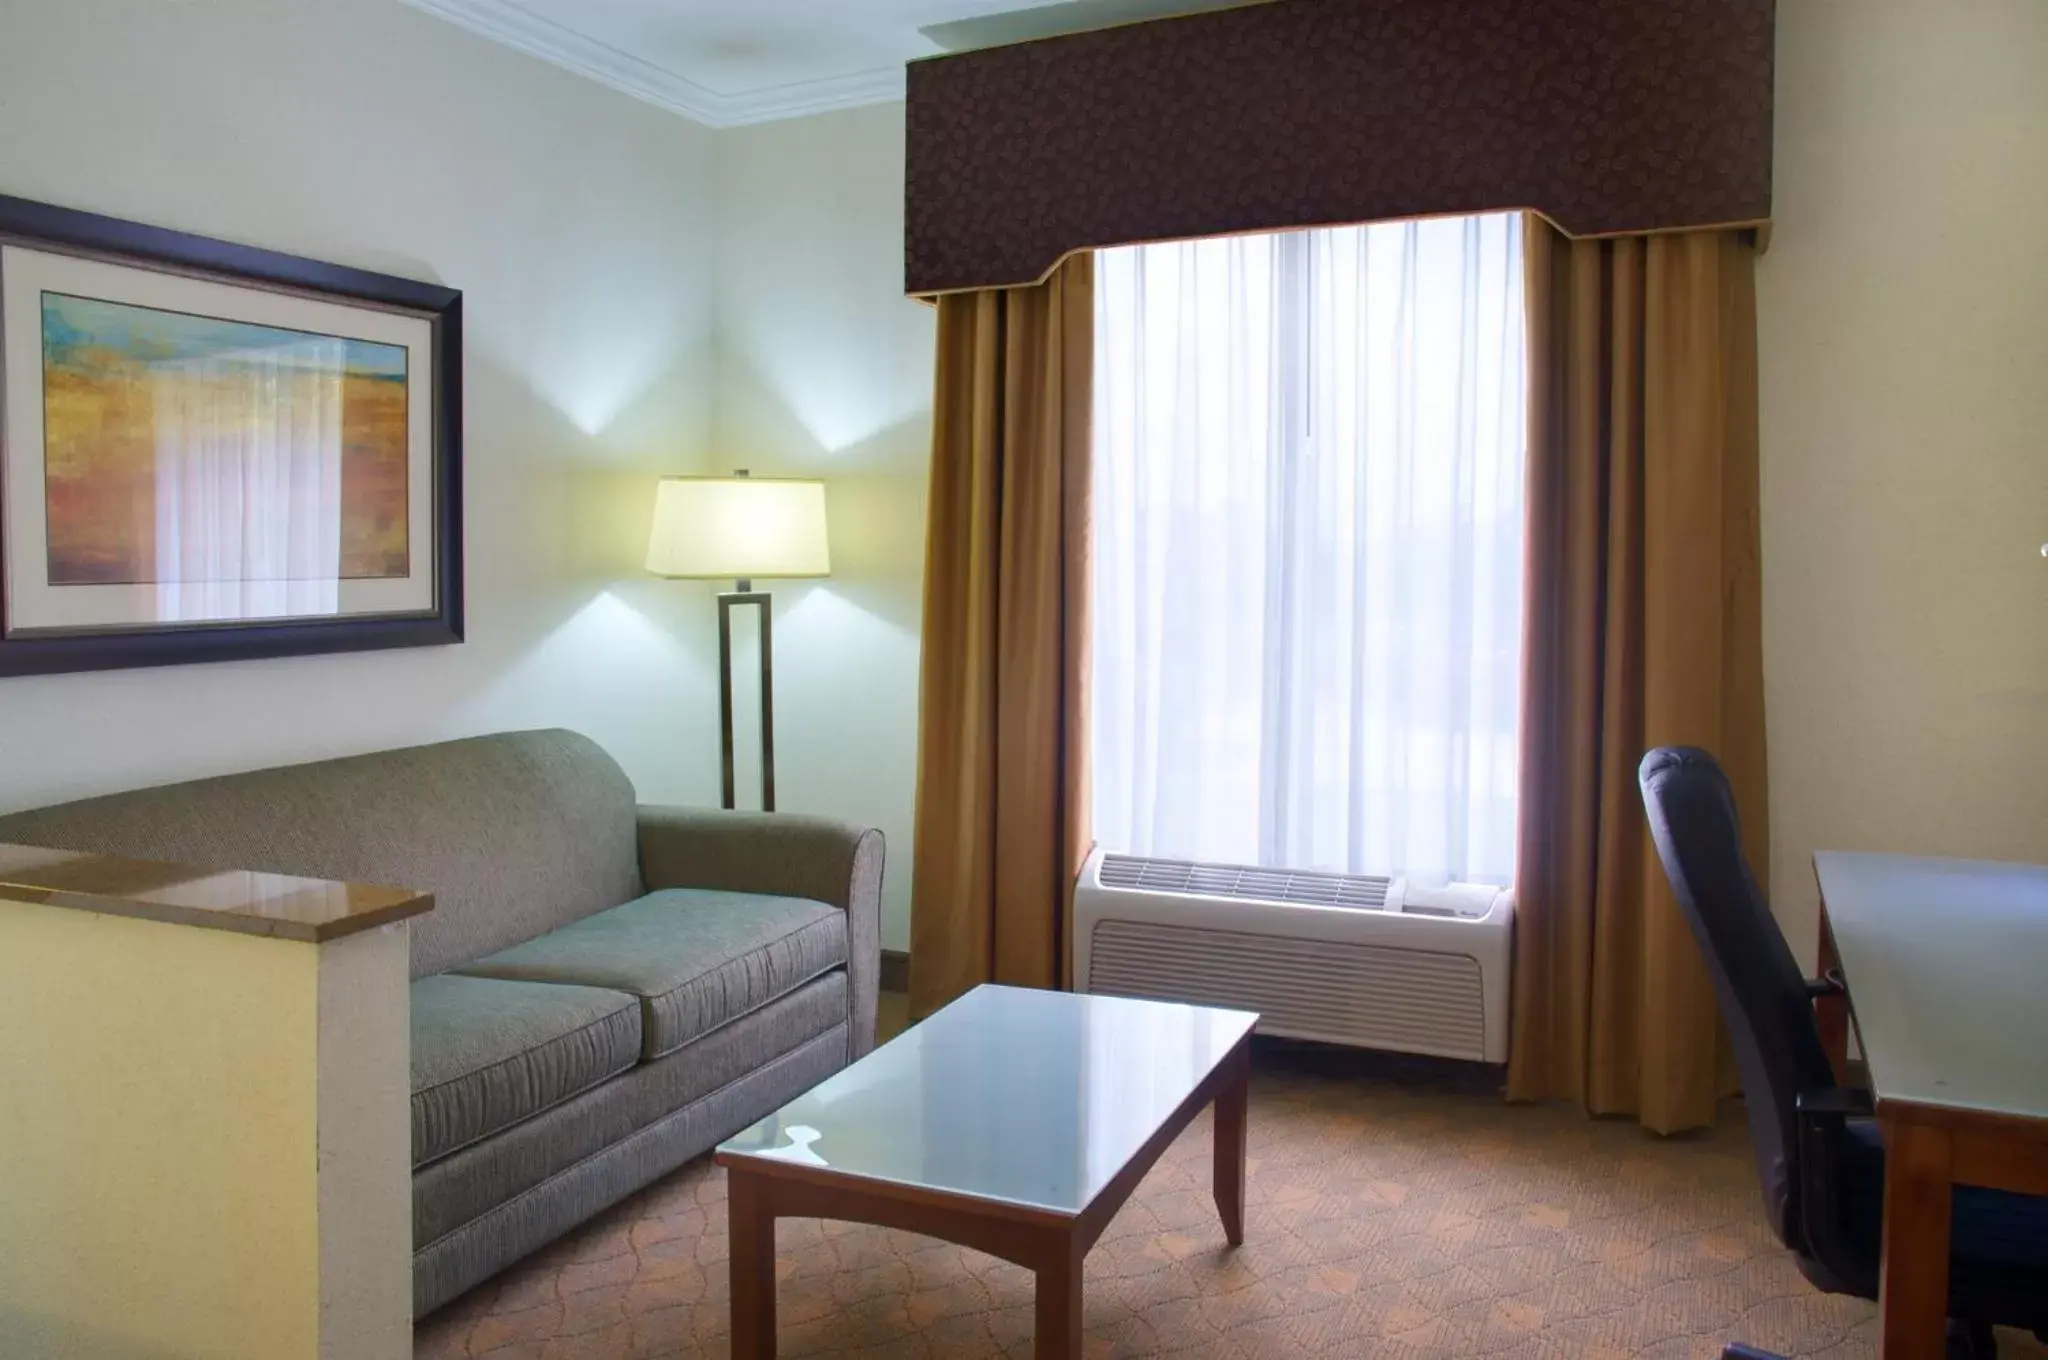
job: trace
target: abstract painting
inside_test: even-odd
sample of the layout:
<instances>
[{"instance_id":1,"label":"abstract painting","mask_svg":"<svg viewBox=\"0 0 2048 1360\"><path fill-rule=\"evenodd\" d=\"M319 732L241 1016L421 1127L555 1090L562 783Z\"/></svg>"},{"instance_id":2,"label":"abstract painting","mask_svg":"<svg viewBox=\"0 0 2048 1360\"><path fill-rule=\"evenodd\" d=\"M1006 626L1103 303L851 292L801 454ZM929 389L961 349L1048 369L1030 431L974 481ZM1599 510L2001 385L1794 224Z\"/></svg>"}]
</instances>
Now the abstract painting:
<instances>
[{"instance_id":1,"label":"abstract painting","mask_svg":"<svg viewBox=\"0 0 2048 1360\"><path fill-rule=\"evenodd\" d=\"M0 676L454 643L462 641L461 293L439 284L385 275L0 196Z\"/></svg>"},{"instance_id":2,"label":"abstract painting","mask_svg":"<svg viewBox=\"0 0 2048 1360\"><path fill-rule=\"evenodd\" d=\"M309 562L306 569L347 580L401 578L407 573L407 351L401 346L325 336L45 291L41 297L48 568L50 584L149 584L246 571L247 555L181 554L159 539L176 532L182 504L195 486L210 494L227 481L245 521L266 512L307 521L333 518L336 553L331 563ZM326 481L338 479L333 507L323 505Z\"/></svg>"}]
</instances>

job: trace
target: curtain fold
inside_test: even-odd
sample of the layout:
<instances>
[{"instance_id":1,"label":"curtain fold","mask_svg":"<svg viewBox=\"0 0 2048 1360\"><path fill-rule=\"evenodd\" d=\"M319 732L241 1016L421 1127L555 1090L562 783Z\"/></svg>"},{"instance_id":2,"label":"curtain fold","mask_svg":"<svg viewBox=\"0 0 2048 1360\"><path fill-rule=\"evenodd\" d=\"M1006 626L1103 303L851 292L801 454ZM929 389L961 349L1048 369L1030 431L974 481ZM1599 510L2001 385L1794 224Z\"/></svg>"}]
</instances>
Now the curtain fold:
<instances>
[{"instance_id":1,"label":"curtain fold","mask_svg":"<svg viewBox=\"0 0 2048 1360\"><path fill-rule=\"evenodd\" d=\"M920 1018L982 981L1055 988L1066 983L1067 917L1074 878L1089 848L1085 766L1091 403L1094 317L1092 256L1070 258L1042 285L959 294L940 299L926 552L912 907L911 1012Z\"/></svg>"},{"instance_id":2,"label":"curtain fold","mask_svg":"<svg viewBox=\"0 0 2048 1360\"><path fill-rule=\"evenodd\" d=\"M1517 928L1509 1098L1571 1098L1597 1114L1630 1114L1658 1133L1710 1125L1729 1068L1711 984L1650 843L1634 772L1647 747L1678 742L1712 749L1727 770L1743 813L1745 849L1753 866L1768 864L1759 559L1754 244L1736 230L1573 242L1534 216L1526 220L1530 435Z\"/></svg>"}]
</instances>

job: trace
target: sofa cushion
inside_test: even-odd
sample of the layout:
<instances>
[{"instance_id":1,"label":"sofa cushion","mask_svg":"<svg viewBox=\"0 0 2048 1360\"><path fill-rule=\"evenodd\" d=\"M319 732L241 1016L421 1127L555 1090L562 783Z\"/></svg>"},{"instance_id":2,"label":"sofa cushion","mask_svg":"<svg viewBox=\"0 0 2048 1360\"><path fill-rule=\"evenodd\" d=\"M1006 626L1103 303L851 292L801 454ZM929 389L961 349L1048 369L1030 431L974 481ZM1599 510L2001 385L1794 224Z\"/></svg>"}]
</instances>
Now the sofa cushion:
<instances>
[{"instance_id":1,"label":"sofa cushion","mask_svg":"<svg viewBox=\"0 0 2048 1360\"><path fill-rule=\"evenodd\" d=\"M466 976L608 988L642 998L642 1058L656 1058L749 1013L847 961L849 950L844 912L808 899L680 888L653 893L461 967Z\"/></svg>"},{"instance_id":2,"label":"sofa cushion","mask_svg":"<svg viewBox=\"0 0 2048 1360\"><path fill-rule=\"evenodd\" d=\"M424 978L411 985L412 1162L416 1168L532 1117L636 1065L641 1045L640 1008L635 996L590 987L546 985L446 975Z\"/></svg>"},{"instance_id":3,"label":"sofa cushion","mask_svg":"<svg viewBox=\"0 0 2048 1360\"><path fill-rule=\"evenodd\" d=\"M727 1088L779 1063L806 1045L846 1035L848 982L845 973L834 970L726 1026L652 1062L644 1063L496 1136L419 1169L413 1180L413 1225L416 1250L482 1216L687 1107L718 1098ZM737 1111L735 1122L704 1130L713 1142L783 1102L781 1097L757 1111ZM843 1046L834 1067L844 1065Z\"/></svg>"}]
</instances>

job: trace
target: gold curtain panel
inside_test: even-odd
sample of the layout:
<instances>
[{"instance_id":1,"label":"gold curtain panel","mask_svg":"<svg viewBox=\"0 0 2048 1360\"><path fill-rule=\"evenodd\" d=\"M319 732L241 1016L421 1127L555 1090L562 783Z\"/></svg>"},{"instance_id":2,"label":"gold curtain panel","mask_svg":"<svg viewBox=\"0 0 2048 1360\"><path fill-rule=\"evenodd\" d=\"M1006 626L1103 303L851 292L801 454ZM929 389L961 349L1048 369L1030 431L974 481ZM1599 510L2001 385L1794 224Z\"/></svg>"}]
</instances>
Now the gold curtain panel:
<instances>
[{"instance_id":1,"label":"gold curtain panel","mask_svg":"<svg viewBox=\"0 0 2048 1360\"><path fill-rule=\"evenodd\" d=\"M1768 861L1761 625L1754 246L1746 233L1731 231L1577 242L1532 219L1525 239L1530 324L1527 632L1516 950L1509 1087L1512 1099L1575 1099L1597 1114L1631 1114L1660 1133L1711 1124L1717 1097L1730 1087L1718 1012L1707 974L1651 846L1634 772L1646 748L1666 744L1700 745L1719 757L1738 796L1748 860L1761 871Z\"/></svg>"},{"instance_id":2,"label":"gold curtain panel","mask_svg":"<svg viewBox=\"0 0 2048 1360\"><path fill-rule=\"evenodd\" d=\"M921 1017L982 981L1054 988L1064 983L1066 920L1072 885L1089 848L1085 768L1091 405L1094 313L1092 256L1071 259L1043 286L950 296L939 305L933 449L928 516L912 900L911 1009Z\"/></svg>"}]
</instances>

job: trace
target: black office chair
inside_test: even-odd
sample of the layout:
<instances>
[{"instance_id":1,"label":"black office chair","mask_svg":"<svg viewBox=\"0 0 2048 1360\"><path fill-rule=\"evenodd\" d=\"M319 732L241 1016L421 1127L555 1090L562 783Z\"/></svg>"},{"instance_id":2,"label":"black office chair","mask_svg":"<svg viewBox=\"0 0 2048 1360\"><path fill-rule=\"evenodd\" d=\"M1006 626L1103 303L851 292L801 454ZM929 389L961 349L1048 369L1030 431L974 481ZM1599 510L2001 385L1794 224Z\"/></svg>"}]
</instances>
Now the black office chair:
<instances>
[{"instance_id":1,"label":"black office chair","mask_svg":"<svg viewBox=\"0 0 2048 1360\"><path fill-rule=\"evenodd\" d=\"M1693 748L1658 748L1645 755L1638 775L1652 834L1675 895L1705 957L1736 1053L1767 1214L1778 1239L1796 1254L1802 1274L1823 1290L1874 1299L1878 1290L1885 1155L1867 1093L1837 1087L1814 1020L1812 1001L1840 984L1805 980L1742 855L1737 813L1729 783L1711 755ZM1950 1356L1975 1360L1996 1355L1990 1328L2000 1324L2048 1334L2048 1200L1959 1186L1955 1191L1950 1290Z\"/></svg>"}]
</instances>

